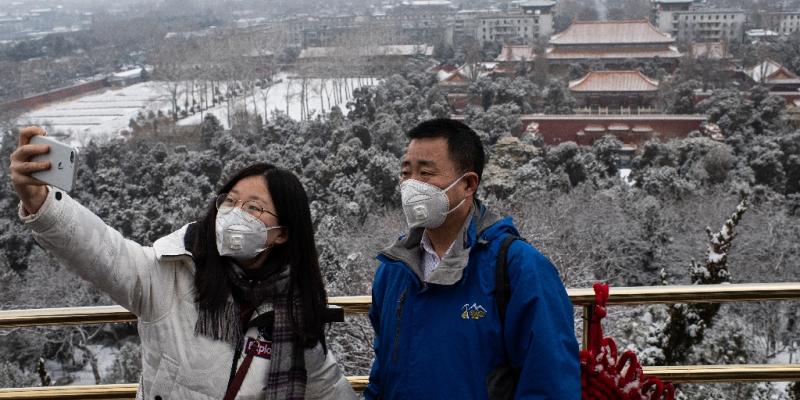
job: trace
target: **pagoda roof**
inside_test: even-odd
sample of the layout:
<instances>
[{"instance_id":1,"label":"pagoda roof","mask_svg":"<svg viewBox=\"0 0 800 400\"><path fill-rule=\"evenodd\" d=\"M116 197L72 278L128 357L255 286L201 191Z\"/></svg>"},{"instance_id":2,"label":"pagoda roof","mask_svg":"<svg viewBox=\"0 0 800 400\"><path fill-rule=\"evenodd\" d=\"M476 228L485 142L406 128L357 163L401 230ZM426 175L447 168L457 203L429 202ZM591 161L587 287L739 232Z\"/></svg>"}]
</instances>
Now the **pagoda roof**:
<instances>
[{"instance_id":1,"label":"pagoda roof","mask_svg":"<svg viewBox=\"0 0 800 400\"><path fill-rule=\"evenodd\" d=\"M583 48L579 49L571 48L559 48L555 47L547 49L546 56L548 60L574 60L597 59L651 59L657 57L663 59L676 59L681 57L681 53L673 46L667 46L659 48L593 48L589 49Z\"/></svg>"},{"instance_id":2,"label":"pagoda roof","mask_svg":"<svg viewBox=\"0 0 800 400\"><path fill-rule=\"evenodd\" d=\"M668 34L661 32L646 20L638 20L634 21L575 21L565 30L551 37L550 45L584 45L613 44L672 44L676 41Z\"/></svg>"},{"instance_id":3,"label":"pagoda roof","mask_svg":"<svg viewBox=\"0 0 800 400\"><path fill-rule=\"evenodd\" d=\"M501 52L495 59L494 61L503 62L532 61L535 57L534 47L527 45L503 45Z\"/></svg>"},{"instance_id":4,"label":"pagoda roof","mask_svg":"<svg viewBox=\"0 0 800 400\"><path fill-rule=\"evenodd\" d=\"M746 71L748 75L756 82L779 84L800 84L800 77L782 65L772 60L767 60Z\"/></svg>"},{"instance_id":5,"label":"pagoda roof","mask_svg":"<svg viewBox=\"0 0 800 400\"><path fill-rule=\"evenodd\" d=\"M659 82L652 79L646 76L636 69L629 71L592 71L582 78L569 83L570 90L574 92L654 92L658 90Z\"/></svg>"}]
</instances>

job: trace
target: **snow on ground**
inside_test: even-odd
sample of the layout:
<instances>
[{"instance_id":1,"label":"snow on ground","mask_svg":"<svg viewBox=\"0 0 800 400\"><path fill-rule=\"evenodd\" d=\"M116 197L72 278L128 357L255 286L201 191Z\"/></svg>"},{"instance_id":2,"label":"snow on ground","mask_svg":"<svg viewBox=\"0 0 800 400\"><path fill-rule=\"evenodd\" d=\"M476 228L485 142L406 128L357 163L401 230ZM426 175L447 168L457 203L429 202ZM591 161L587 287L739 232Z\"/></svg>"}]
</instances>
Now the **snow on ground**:
<instances>
[{"instance_id":1,"label":"snow on ground","mask_svg":"<svg viewBox=\"0 0 800 400\"><path fill-rule=\"evenodd\" d=\"M269 110L270 118L275 109L288 114L290 118L297 120L301 119L301 80L285 74L274 77L274 81L279 82L266 89L256 89L254 95L241 96L231 103L230 108L234 113L238 110L245 109L252 114L254 107L258 114L263 116L265 109ZM343 79L336 81L329 79L308 79L307 98L308 111L314 110L318 116L322 111L329 112L332 106L339 106L346 115L345 105L350 98L354 88L364 85L373 85L377 81L372 78L348 78L346 84ZM226 129L229 128L228 117L228 105L224 102L203 112L203 116L208 113L215 115ZM179 126L199 125L201 121L201 115L198 113L178 121Z\"/></svg>"},{"instance_id":2,"label":"snow on ground","mask_svg":"<svg viewBox=\"0 0 800 400\"><path fill-rule=\"evenodd\" d=\"M63 141L75 145L84 145L91 139L105 140L118 136L121 130L127 129L130 119L136 117L139 113L169 108L169 100L168 95L157 82L146 82L119 89L111 89L48 105L33 111L24 114L18 118L17 125L28 125L33 124L42 125L52 133L60 133L69 137Z\"/></svg>"},{"instance_id":3,"label":"snow on ground","mask_svg":"<svg viewBox=\"0 0 800 400\"><path fill-rule=\"evenodd\" d=\"M130 120L138 116L160 111L167 115L171 110L171 99L169 86L176 86L167 82L151 81L117 89L111 89L47 105L18 117L17 125L42 125L50 132L67 136L61 140L80 147L93 139L102 141L119 136L122 131L128 129ZM277 108L296 120L301 118L300 92L301 81L285 73L274 77L275 84L268 89L257 88L254 95L240 96L231 101L230 108L232 112L245 108L250 114L254 110L263 117L265 108L271 112ZM351 78L338 80L326 79L312 79L308 80L307 103L309 110L316 110L318 115L322 109L326 112L334 105L339 105L343 110L355 87L377 83L373 78ZM186 103L192 104L191 97L200 102L200 85L191 86L182 83L177 86L179 107L184 107ZM223 102L202 112L202 116L212 112L227 129L229 104ZM184 126L198 125L201 121L201 112L179 120L177 125ZM208 92L211 99L211 85L205 85Z\"/></svg>"},{"instance_id":4,"label":"snow on ground","mask_svg":"<svg viewBox=\"0 0 800 400\"><path fill-rule=\"evenodd\" d=\"M81 371L69 372L65 371L61 364L52 360L45 360L45 367L47 371L54 383L68 375L74 380L69 385L95 385L95 379L90 365L88 362ZM118 349L111 347L104 347L100 345L89 345L88 347L91 349L98 361L98 369L101 377L105 377L116 359Z\"/></svg>"},{"instance_id":5,"label":"snow on ground","mask_svg":"<svg viewBox=\"0 0 800 400\"><path fill-rule=\"evenodd\" d=\"M623 181L625 183L629 186L631 186L635 185L635 181L631 180L630 180L629 176L630 176L632 170L627 168L623 168L619 169L619 175L620 177Z\"/></svg>"}]
</instances>

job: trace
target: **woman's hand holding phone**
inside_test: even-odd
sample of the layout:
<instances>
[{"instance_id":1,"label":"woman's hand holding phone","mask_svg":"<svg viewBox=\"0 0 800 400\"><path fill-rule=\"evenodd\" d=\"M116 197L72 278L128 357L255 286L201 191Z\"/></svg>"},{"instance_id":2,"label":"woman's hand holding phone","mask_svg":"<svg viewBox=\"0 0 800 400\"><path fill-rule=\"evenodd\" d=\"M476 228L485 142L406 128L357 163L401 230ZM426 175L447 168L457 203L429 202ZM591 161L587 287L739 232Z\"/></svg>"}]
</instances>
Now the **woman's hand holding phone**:
<instances>
[{"instance_id":1,"label":"woman's hand holding phone","mask_svg":"<svg viewBox=\"0 0 800 400\"><path fill-rule=\"evenodd\" d=\"M48 191L45 183L31 176L34 173L51 169L51 163L47 161L37 162L31 162L32 158L38 155L47 154L50 150L50 146L43 144L30 144L31 137L47 134L41 127L32 126L24 128L20 131L17 149L12 153L10 168L12 185L20 198L25 209L29 213L37 213L46 199Z\"/></svg>"}]
</instances>

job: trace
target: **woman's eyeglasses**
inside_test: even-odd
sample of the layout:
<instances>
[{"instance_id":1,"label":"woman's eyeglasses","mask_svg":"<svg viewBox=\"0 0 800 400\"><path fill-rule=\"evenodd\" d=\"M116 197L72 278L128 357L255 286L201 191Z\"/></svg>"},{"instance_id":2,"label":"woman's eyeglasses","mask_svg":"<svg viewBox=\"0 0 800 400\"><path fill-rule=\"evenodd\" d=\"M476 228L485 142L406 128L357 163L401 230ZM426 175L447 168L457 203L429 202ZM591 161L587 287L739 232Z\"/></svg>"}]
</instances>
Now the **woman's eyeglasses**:
<instances>
[{"instance_id":1,"label":"woman's eyeglasses","mask_svg":"<svg viewBox=\"0 0 800 400\"><path fill-rule=\"evenodd\" d=\"M276 214L266 209L263 203L256 200L243 201L239 200L227 193L223 193L218 196L216 200L216 207L219 213L227 213L229 212L238 206L247 213L259 219L264 212L278 218Z\"/></svg>"}]
</instances>

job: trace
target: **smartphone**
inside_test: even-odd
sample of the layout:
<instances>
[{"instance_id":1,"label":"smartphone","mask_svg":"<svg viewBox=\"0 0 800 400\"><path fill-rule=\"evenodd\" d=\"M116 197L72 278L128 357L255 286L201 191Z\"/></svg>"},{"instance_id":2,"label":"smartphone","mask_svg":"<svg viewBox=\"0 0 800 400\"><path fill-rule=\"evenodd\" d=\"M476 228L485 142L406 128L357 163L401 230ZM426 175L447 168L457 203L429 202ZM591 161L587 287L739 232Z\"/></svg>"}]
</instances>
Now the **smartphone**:
<instances>
[{"instance_id":1,"label":"smartphone","mask_svg":"<svg viewBox=\"0 0 800 400\"><path fill-rule=\"evenodd\" d=\"M49 153L36 156L31 159L35 162L48 161L51 163L51 169L44 171L40 171L32 174L33 177L52 186L59 188L65 191L70 192L74 186L76 178L78 158L78 149L60 142L47 136L37 135L31 138L30 144L45 144L50 146Z\"/></svg>"}]
</instances>

